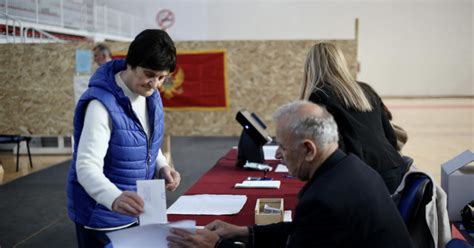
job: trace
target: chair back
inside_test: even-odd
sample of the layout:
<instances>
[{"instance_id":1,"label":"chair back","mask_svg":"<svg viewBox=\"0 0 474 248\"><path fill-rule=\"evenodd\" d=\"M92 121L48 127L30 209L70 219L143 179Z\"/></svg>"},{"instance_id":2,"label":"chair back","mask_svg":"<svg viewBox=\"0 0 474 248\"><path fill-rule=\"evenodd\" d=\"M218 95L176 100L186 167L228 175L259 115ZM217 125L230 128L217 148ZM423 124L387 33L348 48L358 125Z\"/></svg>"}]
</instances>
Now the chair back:
<instances>
[{"instance_id":1,"label":"chair back","mask_svg":"<svg viewBox=\"0 0 474 248\"><path fill-rule=\"evenodd\" d=\"M421 173L412 173L406 177L404 189L401 194L398 206L399 211L406 225L414 246L417 248L429 248L434 247L434 243L433 238L427 224L425 214L426 212L425 207L431 200L433 192L433 184L430 178Z\"/></svg>"},{"instance_id":2,"label":"chair back","mask_svg":"<svg viewBox=\"0 0 474 248\"><path fill-rule=\"evenodd\" d=\"M409 171L414 162L414 159L408 156L402 156L403 164L400 165L400 170L402 177Z\"/></svg>"}]
</instances>

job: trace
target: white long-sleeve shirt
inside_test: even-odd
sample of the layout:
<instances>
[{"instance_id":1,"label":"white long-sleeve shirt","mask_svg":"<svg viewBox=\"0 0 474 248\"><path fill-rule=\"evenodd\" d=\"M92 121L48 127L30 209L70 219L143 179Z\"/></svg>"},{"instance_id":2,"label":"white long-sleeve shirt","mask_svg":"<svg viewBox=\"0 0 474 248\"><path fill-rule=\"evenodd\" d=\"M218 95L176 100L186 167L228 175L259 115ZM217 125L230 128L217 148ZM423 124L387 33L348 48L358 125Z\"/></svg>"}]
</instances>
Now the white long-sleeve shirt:
<instances>
[{"instance_id":1,"label":"white long-sleeve shirt","mask_svg":"<svg viewBox=\"0 0 474 248\"><path fill-rule=\"evenodd\" d=\"M84 121L84 125L78 145L76 165L76 171L79 182L85 190L95 201L111 210L113 201L123 192L119 188L108 179L103 173L104 161L108 148L108 144L111 136L112 124L110 116L104 105L99 100L92 100L87 107ZM120 72L114 76L117 84L123 91L126 96L130 99L133 111L137 114L139 120L149 139L150 130L145 97L135 94L128 88L120 77ZM157 158L156 175L161 167L169 165L160 148Z\"/></svg>"}]
</instances>

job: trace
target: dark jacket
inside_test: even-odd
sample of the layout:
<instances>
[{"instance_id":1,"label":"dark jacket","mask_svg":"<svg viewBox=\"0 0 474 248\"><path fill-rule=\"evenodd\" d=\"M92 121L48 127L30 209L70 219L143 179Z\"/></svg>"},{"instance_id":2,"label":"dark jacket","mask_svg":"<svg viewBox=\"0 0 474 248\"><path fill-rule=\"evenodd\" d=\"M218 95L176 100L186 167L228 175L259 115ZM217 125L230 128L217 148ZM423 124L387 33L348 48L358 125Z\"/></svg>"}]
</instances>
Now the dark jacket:
<instances>
[{"instance_id":1,"label":"dark jacket","mask_svg":"<svg viewBox=\"0 0 474 248\"><path fill-rule=\"evenodd\" d=\"M359 83L374 109L370 112L361 112L351 108L347 108L337 99L332 89L326 86L312 93L309 99L312 102L326 106L328 111L333 115L338 126L340 136L339 143L339 147L343 150L355 154L367 164L376 170L382 177L390 193L393 193L399 184L402 178L400 166L404 163L402 157L396 150L397 142L393 129L384 111L382 101L375 91L368 85L364 83Z\"/></svg>"},{"instance_id":2,"label":"dark jacket","mask_svg":"<svg viewBox=\"0 0 474 248\"><path fill-rule=\"evenodd\" d=\"M136 180L153 178L155 173L156 159L162 140L164 129L164 115L160 97L157 92L146 99L151 130L151 137L149 141L136 115L133 111L129 99L117 85L115 81L115 73L126 69L124 60L113 60L99 68L90 81L88 90L82 95L77 105L74 120L74 137L75 141L73 159L69 173L67 190L68 204L68 213L72 221L78 224L96 228L105 228L121 226L135 222L137 218L110 211L91 198L77 180L76 167L77 150L82 131L86 110L90 101L98 100L105 106L112 122L112 130L108 149L104 161L103 174L121 190L136 191Z\"/></svg>"},{"instance_id":3,"label":"dark jacket","mask_svg":"<svg viewBox=\"0 0 474 248\"><path fill-rule=\"evenodd\" d=\"M412 247L410 239L404 223L382 180L378 174L357 157L352 154L348 155L337 149L321 166L312 178L301 191L293 222L289 223L280 223L253 227L253 247L305 247L350 248L359 247L368 248L372 247L377 248L381 247L388 248L408 248Z\"/></svg>"}]
</instances>

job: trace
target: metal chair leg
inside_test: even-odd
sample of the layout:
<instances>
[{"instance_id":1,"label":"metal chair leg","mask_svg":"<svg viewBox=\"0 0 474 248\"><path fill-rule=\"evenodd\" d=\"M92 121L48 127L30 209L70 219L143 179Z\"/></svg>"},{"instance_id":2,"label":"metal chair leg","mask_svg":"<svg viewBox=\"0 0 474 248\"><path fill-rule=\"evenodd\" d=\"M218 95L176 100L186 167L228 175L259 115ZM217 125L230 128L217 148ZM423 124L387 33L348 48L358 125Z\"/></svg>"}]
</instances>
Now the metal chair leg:
<instances>
[{"instance_id":1,"label":"metal chair leg","mask_svg":"<svg viewBox=\"0 0 474 248\"><path fill-rule=\"evenodd\" d=\"M31 169L32 168L33 168L32 160L31 155L29 143L30 142L30 138L27 138L26 141L27 148L29 159Z\"/></svg>"}]
</instances>

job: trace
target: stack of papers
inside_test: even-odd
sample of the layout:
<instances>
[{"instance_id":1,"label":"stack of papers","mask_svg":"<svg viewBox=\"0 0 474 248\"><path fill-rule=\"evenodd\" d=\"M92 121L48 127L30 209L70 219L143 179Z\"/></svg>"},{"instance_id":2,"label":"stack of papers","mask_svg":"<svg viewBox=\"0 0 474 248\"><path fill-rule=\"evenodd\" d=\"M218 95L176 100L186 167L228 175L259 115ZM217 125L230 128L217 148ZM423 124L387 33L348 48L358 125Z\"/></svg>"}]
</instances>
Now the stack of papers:
<instances>
[{"instance_id":1,"label":"stack of papers","mask_svg":"<svg viewBox=\"0 0 474 248\"><path fill-rule=\"evenodd\" d=\"M220 195L203 194L199 195L186 195L179 197L177 201L168 208L167 213L168 214L195 215L228 215L235 214L239 213L242 208L247 200L247 196L243 195Z\"/></svg>"},{"instance_id":2,"label":"stack of papers","mask_svg":"<svg viewBox=\"0 0 474 248\"><path fill-rule=\"evenodd\" d=\"M143 225L135 227L123 229L118 231L114 231L106 233L110 240L111 240L112 246L108 246L106 247L121 248L139 247L144 248L168 248L168 242L165 238L170 235L171 228L177 228L184 229L190 232L194 233L196 229L196 221L186 220L177 222L165 224L155 224Z\"/></svg>"},{"instance_id":3,"label":"stack of papers","mask_svg":"<svg viewBox=\"0 0 474 248\"><path fill-rule=\"evenodd\" d=\"M281 182L278 180L266 180L262 181L244 181L241 183L237 183L235 184L235 188L272 188L279 189Z\"/></svg>"},{"instance_id":4,"label":"stack of papers","mask_svg":"<svg viewBox=\"0 0 474 248\"><path fill-rule=\"evenodd\" d=\"M287 166L286 166L282 164L278 164L275 170L275 172L289 172Z\"/></svg>"},{"instance_id":5,"label":"stack of papers","mask_svg":"<svg viewBox=\"0 0 474 248\"><path fill-rule=\"evenodd\" d=\"M276 151L278 147L279 146L271 145L264 145L263 147L264 159L267 160L278 160L274 157L276 156Z\"/></svg>"}]
</instances>

